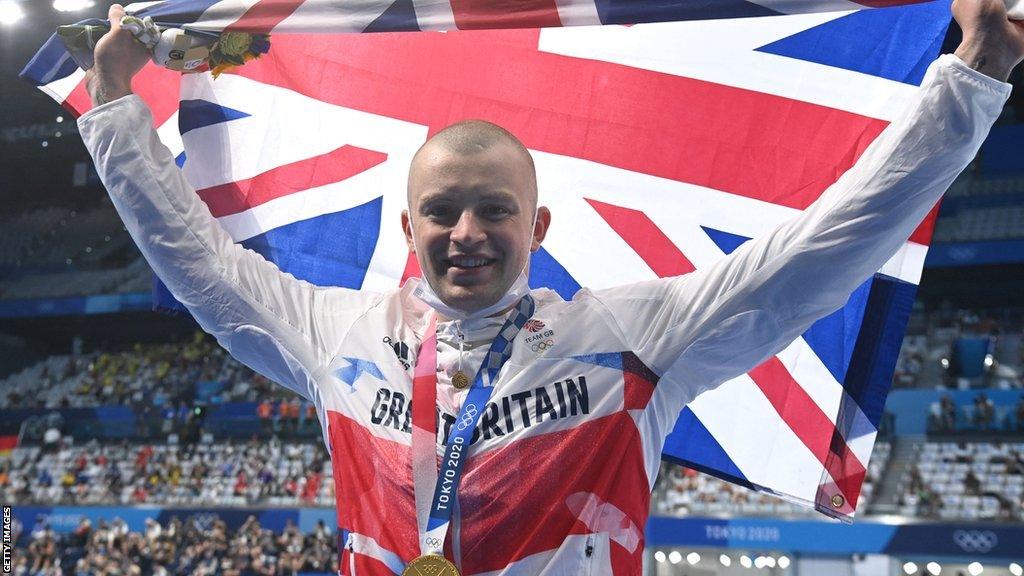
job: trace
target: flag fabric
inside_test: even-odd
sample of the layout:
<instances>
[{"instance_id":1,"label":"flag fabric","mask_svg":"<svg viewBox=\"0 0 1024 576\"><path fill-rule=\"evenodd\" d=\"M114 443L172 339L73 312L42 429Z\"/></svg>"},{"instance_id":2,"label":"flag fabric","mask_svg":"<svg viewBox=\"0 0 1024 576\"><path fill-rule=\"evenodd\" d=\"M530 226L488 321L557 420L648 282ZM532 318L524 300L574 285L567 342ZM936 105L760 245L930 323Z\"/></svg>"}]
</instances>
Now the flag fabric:
<instances>
[{"instance_id":1,"label":"flag fabric","mask_svg":"<svg viewBox=\"0 0 1024 576\"><path fill-rule=\"evenodd\" d=\"M582 286L594 289L692 272L717 260L805 208L844 172L907 103L941 45L950 18L948 2L751 1L661 2L530 0L508 15L492 0L370 2L346 11L340 2L171 0L145 4L136 12L209 31L236 29L271 31L271 53L213 81L207 73L182 76L150 66L137 78L136 91L151 104L158 132L199 194L235 240L311 283L378 291L391 290L419 271L398 230L410 157L429 135L458 120L481 117L507 127L532 151L537 165L541 200L555 215L548 237L531 261L530 284L553 288L568 299ZM934 212L886 266L854 292L846 306L820 321L773 359L691 402L666 441L664 458L849 520L855 511L934 221ZM78 114L89 108L81 71L61 71L59 51L43 51L26 72L61 103ZM305 34L300 32L407 30L633 22L681 19L664 23L398 34ZM585 6L592 19L576 18ZM761 18L795 9L802 13Z\"/></svg>"}]
</instances>

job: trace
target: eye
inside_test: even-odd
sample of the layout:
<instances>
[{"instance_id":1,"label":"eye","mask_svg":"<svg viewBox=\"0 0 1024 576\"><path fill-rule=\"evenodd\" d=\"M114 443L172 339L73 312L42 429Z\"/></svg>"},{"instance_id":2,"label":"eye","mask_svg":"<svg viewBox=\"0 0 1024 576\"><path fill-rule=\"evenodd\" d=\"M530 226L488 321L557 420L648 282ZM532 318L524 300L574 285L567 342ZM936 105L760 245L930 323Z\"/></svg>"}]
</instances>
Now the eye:
<instances>
[{"instance_id":1,"label":"eye","mask_svg":"<svg viewBox=\"0 0 1024 576\"><path fill-rule=\"evenodd\" d=\"M491 219L500 219L512 214L512 210L506 206L494 204L496 205L488 205L484 207L483 212L484 216Z\"/></svg>"},{"instance_id":2,"label":"eye","mask_svg":"<svg viewBox=\"0 0 1024 576\"><path fill-rule=\"evenodd\" d=\"M449 206L441 204L434 204L432 205L424 206L422 212L424 216L437 220L443 219L451 216L452 212L451 208Z\"/></svg>"}]
</instances>

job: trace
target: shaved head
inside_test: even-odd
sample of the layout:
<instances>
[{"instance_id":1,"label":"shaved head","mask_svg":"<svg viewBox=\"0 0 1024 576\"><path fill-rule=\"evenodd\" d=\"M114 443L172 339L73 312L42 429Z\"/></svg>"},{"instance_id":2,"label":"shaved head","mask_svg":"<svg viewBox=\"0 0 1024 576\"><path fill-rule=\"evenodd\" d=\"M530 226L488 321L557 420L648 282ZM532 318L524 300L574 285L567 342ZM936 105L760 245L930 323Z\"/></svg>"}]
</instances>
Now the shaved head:
<instances>
[{"instance_id":1,"label":"shaved head","mask_svg":"<svg viewBox=\"0 0 1024 576\"><path fill-rule=\"evenodd\" d=\"M445 128L427 140L414 155L411 165L407 190L409 206L412 207L413 195L413 179L423 167L425 157L439 151L465 156L475 155L497 146L506 147L513 162L521 160L528 180L529 205L535 207L537 203L537 193L536 170L532 156L527 149L515 135L500 126L484 120L464 120Z\"/></svg>"}]
</instances>

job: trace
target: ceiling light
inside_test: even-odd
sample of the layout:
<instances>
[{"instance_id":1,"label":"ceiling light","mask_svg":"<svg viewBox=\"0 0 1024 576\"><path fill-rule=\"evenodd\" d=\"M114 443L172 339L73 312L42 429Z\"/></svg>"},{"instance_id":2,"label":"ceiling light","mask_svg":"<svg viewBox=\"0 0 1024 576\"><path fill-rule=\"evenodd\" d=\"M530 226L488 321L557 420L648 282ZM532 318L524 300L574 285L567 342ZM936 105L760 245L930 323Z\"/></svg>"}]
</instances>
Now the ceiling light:
<instances>
[{"instance_id":1,"label":"ceiling light","mask_svg":"<svg viewBox=\"0 0 1024 576\"><path fill-rule=\"evenodd\" d=\"M9 25L21 20L24 16L24 12L20 4L12 0L0 0L0 25Z\"/></svg>"},{"instance_id":2,"label":"ceiling light","mask_svg":"<svg viewBox=\"0 0 1024 576\"><path fill-rule=\"evenodd\" d=\"M918 570L918 566L913 562L906 562L903 567L905 574L910 575L916 574Z\"/></svg>"},{"instance_id":3,"label":"ceiling light","mask_svg":"<svg viewBox=\"0 0 1024 576\"><path fill-rule=\"evenodd\" d=\"M933 561L934 562L929 562L926 566L927 571L933 576L938 576L941 572L941 565Z\"/></svg>"},{"instance_id":4,"label":"ceiling light","mask_svg":"<svg viewBox=\"0 0 1024 576\"><path fill-rule=\"evenodd\" d=\"M731 557L726 554L721 554L719 558L721 564L725 567L729 567L731 564Z\"/></svg>"},{"instance_id":5,"label":"ceiling light","mask_svg":"<svg viewBox=\"0 0 1024 576\"><path fill-rule=\"evenodd\" d=\"M973 562L968 565L968 571L971 576L977 576L982 573L984 569L982 564L978 562Z\"/></svg>"},{"instance_id":6,"label":"ceiling light","mask_svg":"<svg viewBox=\"0 0 1024 576\"><path fill-rule=\"evenodd\" d=\"M700 562L701 557L700 557L699 553L695 552L690 552L686 557L688 564L695 565Z\"/></svg>"}]
</instances>

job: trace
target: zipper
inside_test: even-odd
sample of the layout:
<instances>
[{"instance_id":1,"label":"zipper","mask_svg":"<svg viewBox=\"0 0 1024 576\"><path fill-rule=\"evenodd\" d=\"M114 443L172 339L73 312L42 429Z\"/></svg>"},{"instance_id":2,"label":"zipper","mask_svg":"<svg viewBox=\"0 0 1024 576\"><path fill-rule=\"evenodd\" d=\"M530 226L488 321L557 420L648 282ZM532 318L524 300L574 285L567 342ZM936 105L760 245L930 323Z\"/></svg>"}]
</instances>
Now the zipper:
<instances>
[{"instance_id":1,"label":"zipper","mask_svg":"<svg viewBox=\"0 0 1024 576\"><path fill-rule=\"evenodd\" d=\"M586 568L585 574L593 574L593 559L595 539L594 533L587 536L584 552L585 554L584 564Z\"/></svg>"},{"instance_id":2,"label":"zipper","mask_svg":"<svg viewBox=\"0 0 1024 576\"><path fill-rule=\"evenodd\" d=\"M463 372L463 360L465 349L465 335L462 330L461 321L456 321L455 328L456 326L456 334L459 344L459 355L457 367L458 372Z\"/></svg>"}]
</instances>

